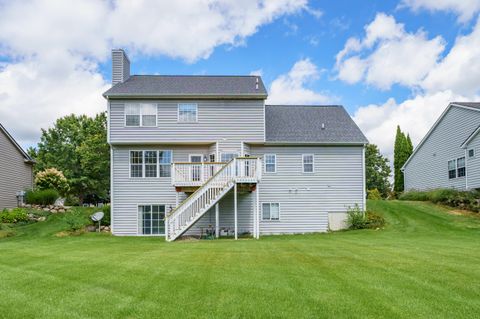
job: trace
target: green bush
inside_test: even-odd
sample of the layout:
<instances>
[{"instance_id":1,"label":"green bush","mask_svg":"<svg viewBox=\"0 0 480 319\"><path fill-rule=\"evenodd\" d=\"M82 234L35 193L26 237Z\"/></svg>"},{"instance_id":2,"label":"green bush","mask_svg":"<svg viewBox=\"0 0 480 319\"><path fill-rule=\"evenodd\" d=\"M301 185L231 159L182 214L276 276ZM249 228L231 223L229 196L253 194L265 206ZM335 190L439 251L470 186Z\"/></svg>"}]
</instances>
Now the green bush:
<instances>
[{"instance_id":1,"label":"green bush","mask_svg":"<svg viewBox=\"0 0 480 319\"><path fill-rule=\"evenodd\" d=\"M55 202L59 197L59 195L57 191L52 189L47 189L45 190L31 190L27 191L25 196L27 205L28 204L45 205L51 205L55 203Z\"/></svg>"},{"instance_id":2,"label":"green bush","mask_svg":"<svg viewBox=\"0 0 480 319\"><path fill-rule=\"evenodd\" d=\"M348 215L347 224L348 222L349 229L375 229L384 227L386 223L384 217L376 213L368 211L365 213L360 209L358 205L355 205L355 207L351 208L347 211Z\"/></svg>"},{"instance_id":3,"label":"green bush","mask_svg":"<svg viewBox=\"0 0 480 319\"><path fill-rule=\"evenodd\" d=\"M104 214L104 216L101 221L101 224L106 226L110 226L111 222L110 216L111 218L110 211L110 205L104 205L102 208L102 210Z\"/></svg>"},{"instance_id":4,"label":"green bush","mask_svg":"<svg viewBox=\"0 0 480 319\"><path fill-rule=\"evenodd\" d=\"M373 188L375 189L367 190L367 198L371 200L381 200L382 198L381 193L377 190L379 189Z\"/></svg>"},{"instance_id":5,"label":"green bush","mask_svg":"<svg viewBox=\"0 0 480 319\"><path fill-rule=\"evenodd\" d=\"M414 190L406 192L401 195L399 199L401 200L422 201L430 201L437 204L441 204L453 207L455 208L466 209L477 212L480 212L480 193L477 191L461 191L453 189L434 189L436 190L424 191L416 191Z\"/></svg>"},{"instance_id":6,"label":"green bush","mask_svg":"<svg viewBox=\"0 0 480 319\"><path fill-rule=\"evenodd\" d=\"M3 223L12 223L27 222L29 221L28 214L27 210L22 208L15 208L11 210L4 209L1 213L0 211L0 221Z\"/></svg>"},{"instance_id":7,"label":"green bush","mask_svg":"<svg viewBox=\"0 0 480 319\"><path fill-rule=\"evenodd\" d=\"M63 195L67 194L69 187L68 182L63 173L55 168L49 168L45 170L38 172L35 177L35 184L39 190L43 190L54 189Z\"/></svg>"},{"instance_id":8,"label":"green bush","mask_svg":"<svg viewBox=\"0 0 480 319\"><path fill-rule=\"evenodd\" d=\"M78 197L76 197L72 195L68 195L65 200L64 206L78 206L80 205L80 201L79 201Z\"/></svg>"},{"instance_id":9,"label":"green bush","mask_svg":"<svg viewBox=\"0 0 480 319\"><path fill-rule=\"evenodd\" d=\"M66 213L64 217L65 222L68 224L70 232L71 231L77 231L90 224L90 221L88 217L81 209L77 208L73 208L70 212Z\"/></svg>"},{"instance_id":10,"label":"green bush","mask_svg":"<svg viewBox=\"0 0 480 319\"><path fill-rule=\"evenodd\" d=\"M365 228L375 229L379 228L383 228L385 226L386 222L383 216L380 215L374 212L368 211L367 211L366 215Z\"/></svg>"},{"instance_id":11,"label":"green bush","mask_svg":"<svg viewBox=\"0 0 480 319\"><path fill-rule=\"evenodd\" d=\"M365 218L364 213L357 204L354 208L349 208L347 211L348 216L347 221L349 229L361 229L365 228L366 219Z\"/></svg>"}]
</instances>

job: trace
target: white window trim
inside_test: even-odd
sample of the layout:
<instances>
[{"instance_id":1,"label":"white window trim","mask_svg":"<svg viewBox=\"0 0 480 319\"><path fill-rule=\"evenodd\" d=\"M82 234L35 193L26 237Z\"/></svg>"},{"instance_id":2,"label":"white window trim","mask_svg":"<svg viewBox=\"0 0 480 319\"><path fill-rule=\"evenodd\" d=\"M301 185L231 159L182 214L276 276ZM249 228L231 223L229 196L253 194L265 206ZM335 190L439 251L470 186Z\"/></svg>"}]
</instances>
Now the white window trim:
<instances>
[{"instance_id":1,"label":"white window trim","mask_svg":"<svg viewBox=\"0 0 480 319\"><path fill-rule=\"evenodd\" d=\"M281 221L281 203L277 202L263 202L260 204L261 210L261 221L264 222L277 222ZM278 214L279 212L279 218L277 219L271 219L271 213L270 215L270 219L264 219L263 216L263 205L265 204L269 204L271 207L271 204L278 204L279 209Z\"/></svg>"},{"instance_id":2,"label":"white window trim","mask_svg":"<svg viewBox=\"0 0 480 319\"><path fill-rule=\"evenodd\" d=\"M315 173L315 158L314 154L302 154L302 172L306 174L311 174ZM312 158L312 171L310 172L305 171L305 164L304 160L306 156L311 156Z\"/></svg>"},{"instance_id":3,"label":"white window trim","mask_svg":"<svg viewBox=\"0 0 480 319\"><path fill-rule=\"evenodd\" d=\"M193 163L191 159L192 157L196 157L197 156L201 158L201 162L198 162L199 163L197 164L200 164L204 162L204 155L202 154L189 154L188 159L189 162L192 163ZM195 163L198 163L197 162L196 161Z\"/></svg>"},{"instance_id":4,"label":"white window trim","mask_svg":"<svg viewBox=\"0 0 480 319\"><path fill-rule=\"evenodd\" d=\"M154 103L125 103L124 106L124 127L128 128L129 127L157 127L158 125L158 105ZM127 116L126 111L126 106L129 105L136 105L140 106L140 115L139 113L140 118L139 125L127 125L127 119L126 121ZM154 105L155 109L156 109L155 116L155 125L143 125L143 116L142 105Z\"/></svg>"},{"instance_id":5,"label":"white window trim","mask_svg":"<svg viewBox=\"0 0 480 319\"><path fill-rule=\"evenodd\" d=\"M160 165L167 165L165 164L160 164L160 160L159 153L169 151L171 154L171 161L169 165L173 164L173 150L164 149L160 150L145 149L139 150L133 149L129 149L128 152L128 156L129 162L128 160L129 174L129 179L137 180L142 179L166 178L171 178L171 176L160 176ZM156 162L157 169L156 176L154 177L146 177L145 168L145 152L149 152L148 151L156 152L157 154L157 164ZM132 177L131 174L131 153L132 151L141 152L142 152L142 176L140 177Z\"/></svg>"},{"instance_id":6,"label":"white window trim","mask_svg":"<svg viewBox=\"0 0 480 319\"><path fill-rule=\"evenodd\" d=\"M457 175L457 160L456 158L454 159L447 160L447 176L449 180L452 180L458 178ZM449 174L450 170L450 166L449 168L448 163L450 162L453 161L455 162L455 176L454 178L450 178Z\"/></svg>"},{"instance_id":7,"label":"white window trim","mask_svg":"<svg viewBox=\"0 0 480 319\"><path fill-rule=\"evenodd\" d=\"M137 236L150 237L154 237L165 236L165 232L162 234L143 234L143 224L141 228L140 222L139 213L139 207L142 206L165 206L165 217L167 214L167 207L169 207L169 205L165 204L159 204L155 203L153 204L137 203L137 208L136 212L137 216ZM166 232L166 227L165 220L164 221L165 230ZM142 227L142 232L140 232L140 230Z\"/></svg>"},{"instance_id":8,"label":"white window trim","mask_svg":"<svg viewBox=\"0 0 480 319\"><path fill-rule=\"evenodd\" d=\"M196 103L178 103L177 106L177 123L198 123L198 104ZM182 105L194 105L196 109L195 116L195 120L193 121L180 121L180 106Z\"/></svg>"},{"instance_id":9,"label":"white window trim","mask_svg":"<svg viewBox=\"0 0 480 319\"><path fill-rule=\"evenodd\" d=\"M264 173L269 174L273 174L277 172L277 155L272 153L268 153L270 154L264 154ZM274 171L272 172L267 171L267 164L266 157L269 156L274 156L275 159L274 164Z\"/></svg>"}]
</instances>

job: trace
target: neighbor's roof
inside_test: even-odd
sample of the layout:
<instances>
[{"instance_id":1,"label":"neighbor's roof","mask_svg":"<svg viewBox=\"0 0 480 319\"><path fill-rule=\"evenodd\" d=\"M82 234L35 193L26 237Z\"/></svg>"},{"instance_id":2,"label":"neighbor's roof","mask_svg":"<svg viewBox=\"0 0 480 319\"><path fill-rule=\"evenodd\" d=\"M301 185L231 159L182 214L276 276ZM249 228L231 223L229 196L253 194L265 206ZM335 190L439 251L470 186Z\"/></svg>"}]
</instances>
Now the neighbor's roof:
<instances>
[{"instance_id":1,"label":"neighbor's roof","mask_svg":"<svg viewBox=\"0 0 480 319\"><path fill-rule=\"evenodd\" d=\"M26 162L31 163L35 163L35 162L21 147L15 140L2 125L1 123L0 125L0 131L4 133L4 134L18 150L23 156Z\"/></svg>"},{"instance_id":2,"label":"neighbor's roof","mask_svg":"<svg viewBox=\"0 0 480 319\"><path fill-rule=\"evenodd\" d=\"M462 148L466 148L471 141L476 137L479 132L480 134L480 124L467 138L462 144L461 146Z\"/></svg>"},{"instance_id":3,"label":"neighbor's roof","mask_svg":"<svg viewBox=\"0 0 480 319\"><path fill-rule=\"evenodd\" d=\"M299 105L265 105L266 139L266 143L310 143L333 144L364 144L369 142L362 132L343 107L338 105L313 106Z\"/></svg>"},{"instance_id":4,"label":"neighbor's roof","mask_svg":"<svg viewBox=\"0 0 480 319\"><path fill-rule=\"evenodd\" d=\"M102 96L110 98L136 97L153 98L157 97L161 98L170 97L187 98L192 97L217 98L221 97L250 98L259 98L263 99L267 97L267 93L261 77L257 76L199 76L177 75L132 75L124 82L117 84L105 92Z\"/></svg>"}]
</instances>

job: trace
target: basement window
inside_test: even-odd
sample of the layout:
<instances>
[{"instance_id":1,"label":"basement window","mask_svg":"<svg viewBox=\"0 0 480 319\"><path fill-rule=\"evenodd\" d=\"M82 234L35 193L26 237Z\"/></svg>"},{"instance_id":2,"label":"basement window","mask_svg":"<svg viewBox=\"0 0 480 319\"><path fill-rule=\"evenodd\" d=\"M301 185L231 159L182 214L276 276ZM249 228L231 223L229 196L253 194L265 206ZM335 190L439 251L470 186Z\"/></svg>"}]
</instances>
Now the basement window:
<instances>
[{"instance_id":1,"label":"basement window","mask_svg":"<svg viewBox=\"0 0 480 319\"><path fill-rule=\"evenodd\" d=\"M280 204L278 203L263 203L262 206L262 220L267 221L276 221L280 219Z\"/></svg>"}]
</instances>

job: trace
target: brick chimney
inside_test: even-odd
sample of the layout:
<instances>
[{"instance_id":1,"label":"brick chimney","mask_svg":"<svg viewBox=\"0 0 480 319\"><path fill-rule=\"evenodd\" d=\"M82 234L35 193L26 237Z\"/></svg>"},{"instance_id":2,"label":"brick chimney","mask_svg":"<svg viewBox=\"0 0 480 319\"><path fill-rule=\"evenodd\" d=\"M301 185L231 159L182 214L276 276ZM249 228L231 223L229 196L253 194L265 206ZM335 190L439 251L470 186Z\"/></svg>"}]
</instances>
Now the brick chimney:
<instances>
[{"instance_id":1,"label":"brick chimney","mask_svg":"<svg viewBox=\"0 0 480 319\"><path fill-rule=\"evenodd\" d=\"M118 83L124 82L126 80L130 77L130 62L128 57L123 49L113 49L112 52L112 87Z\"/></svg>"}]
</instances>

